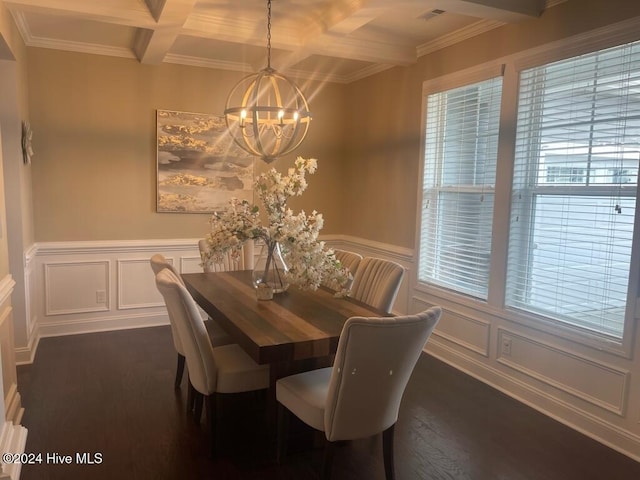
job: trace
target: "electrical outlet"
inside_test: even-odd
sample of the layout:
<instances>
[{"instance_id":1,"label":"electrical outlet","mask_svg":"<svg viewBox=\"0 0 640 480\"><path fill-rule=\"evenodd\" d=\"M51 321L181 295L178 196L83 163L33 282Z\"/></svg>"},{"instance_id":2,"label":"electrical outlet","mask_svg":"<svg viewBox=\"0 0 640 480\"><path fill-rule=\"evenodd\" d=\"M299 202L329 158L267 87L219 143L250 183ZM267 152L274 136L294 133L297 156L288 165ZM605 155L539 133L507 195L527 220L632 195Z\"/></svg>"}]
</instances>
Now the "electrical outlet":
<instances>
[{"instance_id":1,"label":"electrical outlet","mask_svg":"<svg viewBox=\"0 0 640 480\"><path fill-rule=\"evenodd\" d=\"M502 337L502 339L501 352L503 356L510 356L511 354L512 339L509 337Z\"/></svg>"},{"instance_id":2,"label":"electrical outlet","mask_svg":"<svg viewBox=\"0 0 640 480\"><path fill-rule=\"evenodd\" d=\"M101 304L105 304L106 302L106 291L104 290L97 290L96 293L96 303Z\"/></svg>"}]
</instances>

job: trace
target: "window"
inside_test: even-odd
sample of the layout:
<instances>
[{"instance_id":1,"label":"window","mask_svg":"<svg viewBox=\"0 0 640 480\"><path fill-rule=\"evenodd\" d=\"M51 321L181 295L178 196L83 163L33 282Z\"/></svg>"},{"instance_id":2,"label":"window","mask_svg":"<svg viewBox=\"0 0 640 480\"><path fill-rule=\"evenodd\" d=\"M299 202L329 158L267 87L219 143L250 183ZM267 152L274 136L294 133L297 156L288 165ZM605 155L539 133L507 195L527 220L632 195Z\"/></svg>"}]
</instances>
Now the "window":
<instances>
[{"instance_id":1,"label":"window","mask_svg":"<svg viewBox=\"0 0 640 480\"><path fill-rule=\"evenodd\" d=\"M640 150L640 43L634 43L522 71L520 81L506 289L506 305L614 338L622 338L627 301Z\"/></svg>"},{"instance_id":2,"label":"window","mask_svg":"<svg viewBox=\"0 0 640 480\"><path fill-rule=\"evenodd\" d=\"M502 76L470 85L428 95L426 103L426 125L420 251L418 279L483 299L487 298L492 231L492 224L502 80Z\"/></svg>"},{"instance_id":3,"label":"window","mask_svg":"<svg viewBox=\"0 0 640 480\"><path fill-rule=\"evenodd\" d=\"M547 174L546 183L584 183L585 169L581 168L569 167L547 166Z\"/></svg>"}]
</instances>

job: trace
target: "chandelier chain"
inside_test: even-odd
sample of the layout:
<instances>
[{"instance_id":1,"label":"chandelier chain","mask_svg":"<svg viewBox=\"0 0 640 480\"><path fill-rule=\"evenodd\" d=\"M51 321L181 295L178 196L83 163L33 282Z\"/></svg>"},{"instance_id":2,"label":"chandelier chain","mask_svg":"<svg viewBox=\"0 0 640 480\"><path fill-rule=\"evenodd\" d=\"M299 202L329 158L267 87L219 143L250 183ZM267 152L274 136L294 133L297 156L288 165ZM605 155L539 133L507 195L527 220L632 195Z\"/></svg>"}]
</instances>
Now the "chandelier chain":
<instances>
[{"instance_id":1,"label":"chandelier chain","mask_svg":"<svg viewBox=\"0 0 640 480\"><path fill-rule=\"evenodd\" d=\"M271 55L271 0L267 0L267 11L268 9L267 18L267 69L271 70L271 63L270 65Z\"/></svg>"}]
</instances>

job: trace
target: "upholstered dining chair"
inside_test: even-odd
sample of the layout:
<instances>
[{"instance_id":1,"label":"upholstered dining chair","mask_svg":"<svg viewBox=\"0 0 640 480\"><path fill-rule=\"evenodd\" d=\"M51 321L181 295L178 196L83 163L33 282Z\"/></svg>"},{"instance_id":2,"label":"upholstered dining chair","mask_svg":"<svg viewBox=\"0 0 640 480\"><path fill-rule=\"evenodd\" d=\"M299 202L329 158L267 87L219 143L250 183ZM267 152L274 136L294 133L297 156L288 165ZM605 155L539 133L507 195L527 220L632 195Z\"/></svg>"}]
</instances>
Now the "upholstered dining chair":
<instances>
[{"instance_id":1,"label":"upholstered dining chair","mask_svg":"<svg viewBox=\"0 0 640 480\"><path fill-rule=\"evenodd\" d=\"M174 384L174 388L180 388L182 381L184 371L185 361L184 350L174 326L174 322L170 320L170 325L174 347L177 353L177 361L176 374ZM219 346L234 343L232 339L217 322L210 319L206 324L207 328L215 346ZM170 270L182 284L181 276L173 264L169 262L167 258L160 254L154 254L150 259L150 264L155 276L165 268ZM168 312L170 317L172 312Z\"/></svg>"},{"instance_id":2,"label":"upholstered dining chair","mask_svg":"<svg viewBox=\"0 0 640 480\"><path fill-rule=\"evenodd\" d=\"M215 454L217 440L216 423L217 416L216 407L217 394L239 393L267 389L269 385L269 366L258 364L246 354L239 345L235 344L213 347L196 303L178 277L169 269L164 269L156 275L156 286L163 296L183 348L189 373L190 395L195 395L204 400L207 420L211 437L211 453ZM200 411L196 415L196 420L199 424Z\"/></svg>"},{"instance_id":3,"label":"upholstered dining chair","mask_svg":"<svg viewBox=\"0 0 640 480\"><path fill-rule=\"evenodd\" d=\"M173 321L170 319L170 325L174 347L177 353L177 363L176 374L174 384L174 388L179 388L181 384L184 370L185 361L184 350L181 343ZM172 264L161 254L154 254L150 259L150 264L155 276L156 275L165 268L171 270L178 279L180 279L180 275ZM172 312L168 312L170 317Z\"/></svg>"},{"instance_id":4,"label":"upholstered dining chair","mask_svg":"<svg viewBox=\"0 0 640 480\"><path fill-rule=\"evenodd\" d=\"M322 469L321 479L330 478L331 463L335 442L369 437L383 432L383 450L386 480L395 479L393 459L393 435L403 394L412 372L425 345L441 315L441 307L433 307L418 314L394 317L369 318L353 317L347 320L341 333L333 366L285 377L276 381L276 395L278 403L278 462L283 458L288 415L290 411L310 427L325 433L327 441Z\"/></svg>"},{"instance_id":5,"label":"upholstered dining chair","mask_svg":"<svg viewBox=\"0 0 640 480\"><path fill-rule=\"evenodd\" d=\"M400 265L394 262L382 259L370 257L364 257L360 262L357 268L349 296L355 299L387 313L391 312L395 300L404 274L404 268Z\"/></svg>"},{"instance_id":6,"label":"upholstered dining chair","mask_svg":"<svg viewBox=\"0 0 640 480\"><path fill-rule=\"evenodd\" d=\"M334 249L335 258L340 261L341 265L349 271L350 277L344 287L348 291L350 291L356 271L362 258L362 256L354 252L338 249ZM342 287L331 282L327 282L323 285L333 290L338 290Z\"/></svg>"},{"instance_id":7,"label":"upholstered dining chair","mask_svg":"<svg viewBox=\"0 0 640 480\"><path fill-rule=\"evenodd\" d=\"M206 239L201 239L198 243L203 268L204 272L216 272L242 270L251 270L254 266L254 244L253 240L247 240L242 246L241 253L238 259L233 258L229 251L223 258L222 263L217 263L207 260L205 256L209 249Z\"/></svg>"}]
</instances>

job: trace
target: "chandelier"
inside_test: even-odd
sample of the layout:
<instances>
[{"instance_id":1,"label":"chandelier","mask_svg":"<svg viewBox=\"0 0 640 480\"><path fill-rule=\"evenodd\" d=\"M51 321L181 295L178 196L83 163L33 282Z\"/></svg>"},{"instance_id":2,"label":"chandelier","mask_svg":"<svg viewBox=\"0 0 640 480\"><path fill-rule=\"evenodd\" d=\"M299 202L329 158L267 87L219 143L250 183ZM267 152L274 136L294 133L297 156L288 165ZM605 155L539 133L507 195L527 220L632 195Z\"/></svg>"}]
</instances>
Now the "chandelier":
<instances>
[{"instance_id":1,"label":"chandelier","mask_svg":"<svg viewBox=\"0 0 640 480\"><path fill-rule=\"evenodd\" d=\"M299 146L306 136L311 118L307 101L300 89L291 81L271 68L271 0L267 0L267 65L265 69L244 78L233 88L228 96L224 113L228 129L235 142L244 150L253 155L258 156L268 163L292 151Z\"/></svg>"}]
</instances>

